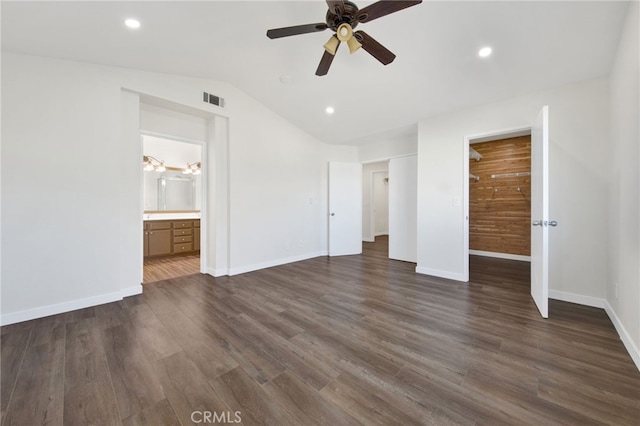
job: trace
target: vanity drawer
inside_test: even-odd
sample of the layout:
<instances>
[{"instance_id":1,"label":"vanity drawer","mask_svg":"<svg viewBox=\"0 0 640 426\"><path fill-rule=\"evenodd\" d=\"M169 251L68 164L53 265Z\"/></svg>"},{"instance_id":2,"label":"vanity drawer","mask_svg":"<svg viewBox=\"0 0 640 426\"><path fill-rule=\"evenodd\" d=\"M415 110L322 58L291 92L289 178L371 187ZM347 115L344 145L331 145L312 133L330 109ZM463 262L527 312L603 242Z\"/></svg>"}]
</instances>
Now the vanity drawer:
<instances>
[{"instance_id":1,"label":"vanity drawer","mask_svg":"<svg viewBox=\"0 0 640 426\"><path fill-rule=\"evenodd\" d=\"M193 228L189 228L187 229L174 229L173 231L173 235L174 237L181 236L192 235L193 231Z\"/></svg>"},{"instance_id":2,"label":"vanity drawer","mask_svg":"<svg viewBox=\"0 0 640 426\"><path fill-rule=\"evenodd\" d=\"M173 222L174 226L174 229L191 228L193 223L192 221L175 221Z\"/></svg>"},{"instance_id":3,"label":"vanity drawer","mask_svg":"<svg viewBox=\"0 0 640 426\"><path fill-rule=\"evenodd\" d=\"M172 221L146 221L145 224L145 229L152 230L154 230L171 229Z\"/></svg>"},{"instance_id":4,"label":"vanity drawer","mask_svg":"<svg viewBox=\"0 0 640 426\"><path fill-rule=\"evenodd\" d=\"M187 243L174 244L174 248L173 253L189 252L193 251L192 244L191 242Z\"/></svg>"},{"instance_id":5,"label":"vanity drawer","mask_svg":"<svg viewBox=\"0 0 640 426\"><path fill-rule=\"evenodd\" d=\"M192 241L192 236L190 235L186 235L188 236L178 236L173 238L173 240L174 244L187 243L191 243Z\"/></svg>"}]
</instances>

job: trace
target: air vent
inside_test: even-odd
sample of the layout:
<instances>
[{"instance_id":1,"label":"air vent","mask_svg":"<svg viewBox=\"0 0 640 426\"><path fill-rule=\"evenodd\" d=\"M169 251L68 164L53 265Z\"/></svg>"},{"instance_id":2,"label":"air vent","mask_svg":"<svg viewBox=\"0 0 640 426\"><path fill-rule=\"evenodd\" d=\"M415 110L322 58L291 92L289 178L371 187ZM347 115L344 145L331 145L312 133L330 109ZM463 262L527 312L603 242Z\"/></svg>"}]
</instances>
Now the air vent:
<instances>
[{"instance_id":1,"label":"air vent","mask_svg":"<svg viewBox=\"0 0 640 426\"><path fill-rule=\"evenodd\" d=\"M222 98L206 92L203 92L203 101L217 106L224 107L225 105L224 99Z\"/></svg>"}]
</instances>

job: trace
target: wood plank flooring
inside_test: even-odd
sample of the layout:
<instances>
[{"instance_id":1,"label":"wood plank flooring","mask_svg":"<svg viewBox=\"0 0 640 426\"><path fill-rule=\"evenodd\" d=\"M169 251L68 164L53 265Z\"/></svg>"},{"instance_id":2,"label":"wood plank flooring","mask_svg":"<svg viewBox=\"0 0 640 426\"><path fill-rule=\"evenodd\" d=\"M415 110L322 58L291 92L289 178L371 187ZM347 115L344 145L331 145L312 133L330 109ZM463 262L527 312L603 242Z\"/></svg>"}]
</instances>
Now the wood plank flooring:
<instances>
[{"instance_id":1,"label":"wood plank flooring","mask_svg":"<svg viewBox=\"0 0 640 426\"><path fill-rule=\"evenodd\" d=\"M187 275L195 274L200 272L200 254L191 255L168 257L152 258L144 260L143 267L143 284L174 278Z\"/></svg>"},{"instance_id":2,"label":"wood plank flooring","mask_svg":"<svg viewBox=\"0 0 640 426\"><path fill-rule=\"evenodd\" d=\"M640 375L603 310L550 300L550 319L542 320L529 296L528 263L475 257L471 258L471 283L465 284L414 274L415 264L386 260L386 238L374 243L365 244L364 255L335 258L319 258L232 277L215 278L198 274L145 285L143 294L117 302L32 321L2 327L2 425L181 425L241 422L245 425L511 425L590 424L637 425L640 418Z\"/></svg>"}]
</instances>

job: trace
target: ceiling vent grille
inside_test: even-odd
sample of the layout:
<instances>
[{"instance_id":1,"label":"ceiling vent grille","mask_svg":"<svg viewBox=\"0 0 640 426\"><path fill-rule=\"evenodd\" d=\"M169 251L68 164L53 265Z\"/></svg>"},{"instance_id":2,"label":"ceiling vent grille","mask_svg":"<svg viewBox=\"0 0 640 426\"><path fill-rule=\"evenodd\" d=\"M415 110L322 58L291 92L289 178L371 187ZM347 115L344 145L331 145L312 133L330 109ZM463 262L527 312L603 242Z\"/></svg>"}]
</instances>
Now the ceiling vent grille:
<instances>
[{"instance_id":1,"label":"ceiling vent grille","mask_svg":"<svg viewBox=\"0 0 640 426\"><path fill-rule=\"evenodd\" d=\"M203 92L203 101L206 103L212 104L220 107L224 107L225 106L225 102L223 98L210 94L206 92Z\"/></svg>"}]
</instances>

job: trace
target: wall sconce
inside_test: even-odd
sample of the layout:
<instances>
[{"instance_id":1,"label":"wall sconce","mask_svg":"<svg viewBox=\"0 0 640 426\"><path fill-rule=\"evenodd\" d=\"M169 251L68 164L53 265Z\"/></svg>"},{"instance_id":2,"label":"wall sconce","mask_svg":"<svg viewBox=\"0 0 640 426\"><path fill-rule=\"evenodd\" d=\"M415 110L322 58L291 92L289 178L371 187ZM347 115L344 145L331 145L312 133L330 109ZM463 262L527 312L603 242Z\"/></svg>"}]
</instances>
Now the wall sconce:
<instances>
[{"instance_id":1,"label":"wall sconce","mask_svg":"<svg viewBox=\"0 0 640 426\"><path fill-rule=\"evenodd\" d=\"M148 171L165 172L166 168L164 165L164 161L156 159L155 157L149 156L143 156L143 170Z\"/></svg>"},{"instance_id":2,"label":"wall sconce","mask_svg":"<svg viewBox=\"0 0 640 426\"><path fill-rule=\"evenodd\" d=\"M188 164L187 167L183 170L183 174L190 174L197 175L201 174L201 162L194 162L196 163Z\"/></svg>"}]
</instances>

